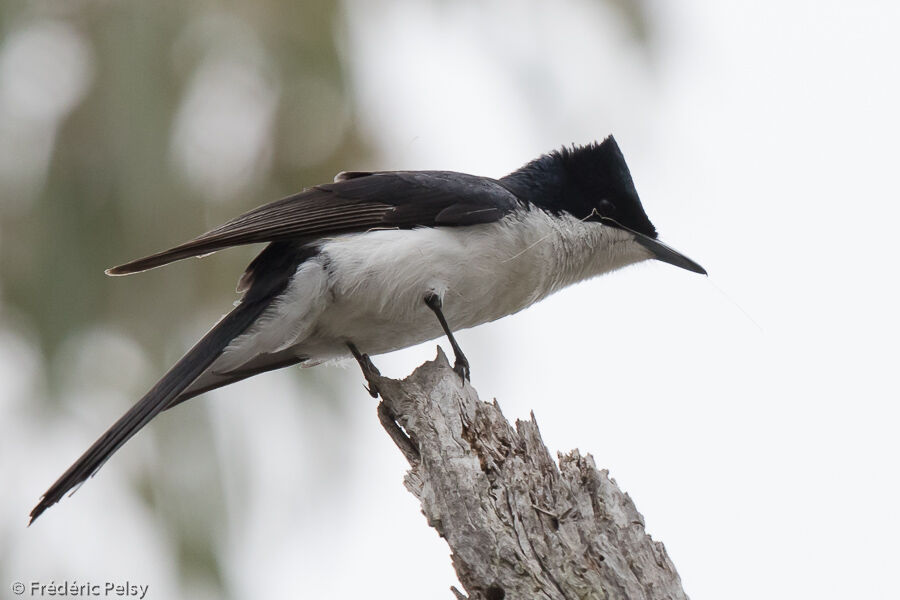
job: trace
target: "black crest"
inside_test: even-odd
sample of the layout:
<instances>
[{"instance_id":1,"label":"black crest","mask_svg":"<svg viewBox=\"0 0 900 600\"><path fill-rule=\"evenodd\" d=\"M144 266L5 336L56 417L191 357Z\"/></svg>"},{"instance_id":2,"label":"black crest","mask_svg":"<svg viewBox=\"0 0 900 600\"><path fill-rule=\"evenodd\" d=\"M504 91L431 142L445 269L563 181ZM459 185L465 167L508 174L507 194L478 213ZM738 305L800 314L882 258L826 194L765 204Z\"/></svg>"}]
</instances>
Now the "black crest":
<instances>
[{"instance_id":1,"label":"black crest","mask_svg":"<svg viewBox=\"0 0 900 600\"><path fill-rule=\"evenodd\" d=\"M657 238L657 232L644 211L623 155L613 136L609 136L603 142L582 146L565 147L534 160L518 170L501 179L501 183L523 200L552 213L566 212L580 219L600 220L613 225L618 224L653 238Z\"/></svg>"}]
</instances>

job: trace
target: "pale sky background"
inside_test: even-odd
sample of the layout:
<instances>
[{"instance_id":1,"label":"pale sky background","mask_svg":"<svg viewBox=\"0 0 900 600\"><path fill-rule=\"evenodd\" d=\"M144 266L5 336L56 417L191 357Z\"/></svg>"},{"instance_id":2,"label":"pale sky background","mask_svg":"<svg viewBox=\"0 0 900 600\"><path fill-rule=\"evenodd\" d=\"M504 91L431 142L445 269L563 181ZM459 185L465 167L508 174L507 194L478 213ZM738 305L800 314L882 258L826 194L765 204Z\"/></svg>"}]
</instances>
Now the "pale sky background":
<instances>
[{"instance_id":1,"label":"pale sky background","mask_svg":"<svg viewBox=\"0 0 900 600\"><path fill-rule=\"evenodd\" d=\"M568 289L517 315L458 335L482 400L497 399L508 418L525 418L533 410L550 451L589 451L634 500L653 538L664 542L690 598L896 598L900 499L897 370L900 296L893 231L900 216L897 176L900 92L900 5L889 2L648 2L656 37L648 49L626 34L619 12L586 0L470 3L346 1L340 47L354 85L353 107L379 162L345 168L440 168L500 177L547 150L615 134L659 237L706 267L708 280L664 264L643 264ZM447 550L402 485L405 461L381 429L356 366L320 369L314 380L346 399L332 416L312 386L299 393L288 373L274 373L213 393L183 411L212 417L212 444L196 443L190 464L223 470L229 535L222 539L230 588L238 598L450 598L449 586L456 583ZM0 502L0 535L14 542L0 560L4 598L13 580L129 580L151 586L148 598L215 597L208 589L177 589L177 570L156 515L141 511L128 474L160 458L156 440L140 435L79 491L25 530L26 515L42 490L132 401L95 383L71 382L73 394L92 407L77 417L30 412L27 397L42 393L39 358L24 332L0 328L0 453L6 488ZM140 365L140 342L99 331L71 351L86 381L103 377L103 356ZM253 94L235 96L235 110L253 109L235 138L260 148L277 86L250 69L239 73ZM68 88L74 103L91 80L89 50L79 38L51 32L80 76ZM401 377L435 353L432 343L374 359L385 374ZM197 474L176 462L157 476L161 490L194 483ZM177 149L193 134L186 124L175 129L173 160L191 161ZM209 323L197 323L196 330L177 333L183 351ZM215 171L188 166L203 181L230 183ZM249 159L235 153L220 159L229 173ZM9 61L9 39L0 53L0 82ZM63 119L65 111L47 105L36 109ZM323 473L336 463L345 472L335 480ZM232 462L250 467L238 477L228 470ZM178 115L190 115L192 95Z\"/></svg>"}]
</instances>

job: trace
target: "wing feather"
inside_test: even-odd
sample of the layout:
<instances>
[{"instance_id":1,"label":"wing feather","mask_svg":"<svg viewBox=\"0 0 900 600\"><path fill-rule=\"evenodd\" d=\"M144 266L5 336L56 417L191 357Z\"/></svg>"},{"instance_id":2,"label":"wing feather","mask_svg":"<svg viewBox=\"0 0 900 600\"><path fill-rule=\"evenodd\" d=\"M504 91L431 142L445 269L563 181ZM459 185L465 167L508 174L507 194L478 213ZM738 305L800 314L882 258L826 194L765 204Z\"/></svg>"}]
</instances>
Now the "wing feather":
<instances>
[{"instance_id":1,"label":"wing feather","mask_svg":"<svg viewBox=\"0 0 900 600\"><path fill-rule=\"evenodd\" d=\"M230 246L290 240L306 243L323 237L384 227L410 228L420 226L457 226L491 222L500 219L517 205L516 197L495 180L460 173L431 171L354 173L333 183L321 185L254 209L194 239L164 251L107 270L109 275L125 275L157 267L185 258L205 255Z\"/></svg>"}]
</instances>

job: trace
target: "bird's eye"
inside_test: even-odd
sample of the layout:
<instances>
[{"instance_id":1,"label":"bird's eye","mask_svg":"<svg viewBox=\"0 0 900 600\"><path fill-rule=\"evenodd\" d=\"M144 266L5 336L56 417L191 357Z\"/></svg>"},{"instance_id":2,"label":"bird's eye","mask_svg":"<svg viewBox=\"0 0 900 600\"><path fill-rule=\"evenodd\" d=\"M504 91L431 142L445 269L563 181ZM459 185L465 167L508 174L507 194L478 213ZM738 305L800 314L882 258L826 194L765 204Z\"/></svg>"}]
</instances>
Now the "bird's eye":
<instances>
[{"instance_id":1,"label":"bird's eye","mask_svg":"<svg viewBox=\"0 0 900 600\"><path fill-rule=\"evenodd\" d=\"M613 203L606 199L601 199L597 206L598 211L604 216L611 216L616 213L616 208Z\"/></svg>"}]
</instances>

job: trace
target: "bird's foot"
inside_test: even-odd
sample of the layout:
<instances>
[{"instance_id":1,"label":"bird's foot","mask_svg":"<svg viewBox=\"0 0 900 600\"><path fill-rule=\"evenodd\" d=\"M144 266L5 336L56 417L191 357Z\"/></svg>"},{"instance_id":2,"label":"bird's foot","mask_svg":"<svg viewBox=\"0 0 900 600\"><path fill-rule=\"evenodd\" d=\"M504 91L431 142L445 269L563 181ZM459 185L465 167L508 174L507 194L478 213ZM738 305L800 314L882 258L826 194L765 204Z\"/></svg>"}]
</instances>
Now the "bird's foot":
<instances>
[{"instance_id":1,"label":"bird's foot","mask_svg":"<svg viewBox=\"0 0 900 600\"><path fill-rule=\"evenodd\" d=\"M465 356L459 353L456 357L453 369L461 378L464 383L470 380L470 368L469 363Z\"/></svg>"},{"instance_id":2,"label":"bird's foot","mask_svg":"<svg viewBox=\"0 0 900 600\"><path fill-rule=\"evenodd\" d=\"M347 345L359 365L368 384L365 388L373 398L378 398L379 392L376 382L377 377L380 377L380 372L371 360L368 354L362 354L352 342L347 342Z\"/></svg>"}]
</instances>

